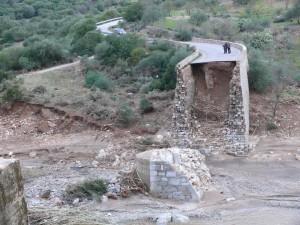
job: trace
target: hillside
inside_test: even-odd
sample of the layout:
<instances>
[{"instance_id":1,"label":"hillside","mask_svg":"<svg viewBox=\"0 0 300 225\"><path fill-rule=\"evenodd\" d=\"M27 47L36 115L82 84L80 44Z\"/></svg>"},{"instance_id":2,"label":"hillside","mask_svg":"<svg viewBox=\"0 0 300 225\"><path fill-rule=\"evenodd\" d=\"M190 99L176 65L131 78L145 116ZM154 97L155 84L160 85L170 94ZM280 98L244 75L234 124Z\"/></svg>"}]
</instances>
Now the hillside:
<instances>
[{"instance_id":1,"label":"hillside","mask_svg":"<svg viewBox=\"0 0 300 225\"><path fill-rule=\"evenodd\" d=\"M300 221L299 213L300 149L300 48L299 1L257 0L113 0L3 0L0 4L0 157L20 159L24 181L24 193L27 204L30 225L92 225L111 224L124 225L211 224L299 225ZM191 65L195 86L191 117L196 122L190 126L199 132L198 140L190 146L202 156L211 176L200 202L180 202L155 197L136 171L138 154L150 150L177 147L174 138L174 115L178 108L176 96L183 90L178 88L178 63L198 50L200 59L207 57L205 62ZM239 50L234 47L235 42L247 47L249 64L248 76L250 92L249 114L250 120L249 141L251 149L246 157L235 157L226 153L225 144L222 140L229 113L230 84L234 69L239 63ZM102 33L95 23L120 17L125 20L116 26L127 33L123 35L109 26L110 33ZM232 54L224 55L221 40L231 43ZM211 96L200 88L211 85L220 88ZM206 39L208 48L194 48L197 38ZM182 155L190 159L191 168L201 160L191 155ZM220 57L220 62L210 61L209 55ZM212 46L207 38L218 42Z\"/></svg>"}]
</instances>

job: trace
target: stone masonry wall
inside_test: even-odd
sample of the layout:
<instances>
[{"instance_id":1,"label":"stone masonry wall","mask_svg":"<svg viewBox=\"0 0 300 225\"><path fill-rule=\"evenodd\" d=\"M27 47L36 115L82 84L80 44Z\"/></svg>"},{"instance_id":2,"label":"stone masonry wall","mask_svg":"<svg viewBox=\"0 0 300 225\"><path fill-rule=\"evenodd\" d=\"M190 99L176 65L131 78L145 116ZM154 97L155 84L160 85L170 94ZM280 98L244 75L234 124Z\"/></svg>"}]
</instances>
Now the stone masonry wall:
<instances>
[{"instance_id":1,"label":"stone masonry wall","mask_svg":"<svg viewBox=\"0 0 300 225\"><path fill-rule=\"evenodd\" d=\"M208 168L204 164L203 160L205 160L204 156L198 152L194 155L193 150L187 149L179 149L175 148L173 149L166 149L152 150L138 154L137 157L137 172L139 176L149 189L150 193L155 197L179 201L199 201L203 194L202 188L211 180ZM189 155L187 157L187 153L192 153L195 158L194 158ZM186 160L193 158L193 162Z\"/></svg>"},{"instance_id":2,"label":"stone masonry wall","mask_svg":"<svg viewBox=\"0 0 300 225\"><path fill-rule=\"evenodd\" d=\"M27 214L27 208L25 200L23 194L23 186L20 165L19 161L13 159L9 160L1 159L0 157L0 225L28 225Z\"/></svg>"},{"instance_id":3,"label":"stone masonry wall","mask_svg":"<svg viewBox=\"0 0 300 225\"><path fill-rule=\"evenodd\" d=\"M232 79L230 82L230 89L228 117L226 121L226 129L224 132L224 149L227 153L238 156L244 156L248 154L249 150L248 142L249 130L249 92L247 72L248 68L247 50L245 46L235 43L231 43L231 45L237 48L241 51L241 56L239 61L237 61L233 73ZM193 130L191 124L195 123L191 116L191 104L192 104L195 92L195 82L191 68L191 64L195 59L195 57L188 57L177 65L177 84L175 92L175 105L173 117L174 133L175 140L177 140L177 145L183 147L189 147L197 140L192 140L196 135L193 134ZM193 42L200 42L218 44L223 44L224 42L215 40L199 39L194 39Z\"/></svg>"}]
</instances>

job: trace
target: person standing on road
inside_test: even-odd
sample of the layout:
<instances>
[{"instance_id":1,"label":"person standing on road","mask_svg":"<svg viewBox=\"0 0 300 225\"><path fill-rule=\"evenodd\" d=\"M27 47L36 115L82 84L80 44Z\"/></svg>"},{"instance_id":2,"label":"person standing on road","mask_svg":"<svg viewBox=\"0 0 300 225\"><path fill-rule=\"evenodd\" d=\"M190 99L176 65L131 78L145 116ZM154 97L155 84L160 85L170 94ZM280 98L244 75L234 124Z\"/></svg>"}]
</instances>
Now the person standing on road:
<instances>
[{"instance_id":1,"label":"person standing on road","mask_svg":"<svg viewBox=\"0 0 300 225\"><path fill-rule=\"evenodd\" d=\"M223 46L224 52L224 54L227 54L227 48L228 50L227 45L227 41L226 44L225 42Z\"/></svg>"},{"instance_id":2,"label":"person standing on road","mask_svg":"<svg viewBox=\"0 0 300 225\"><path fill-rule=\"evenodd\" d=\"M230 43L227 42L227 48L228 54L231 54L231 47Z\"/></svg>"}]
</instances>

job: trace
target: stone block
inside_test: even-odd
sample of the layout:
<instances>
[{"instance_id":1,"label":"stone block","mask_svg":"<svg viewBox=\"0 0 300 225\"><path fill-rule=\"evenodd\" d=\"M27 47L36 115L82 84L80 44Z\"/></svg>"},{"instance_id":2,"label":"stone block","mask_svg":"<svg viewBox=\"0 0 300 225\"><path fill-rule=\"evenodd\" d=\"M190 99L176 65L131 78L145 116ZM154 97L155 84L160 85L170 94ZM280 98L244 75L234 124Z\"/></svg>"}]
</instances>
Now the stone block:
<instances>
[{"instance_id":1,"label":"stone block","mask_svg":"<svg viewBox=\"0 0 300 225\"><path fill-rule=\"evenodd\" d=\"M20 165L19 161L11 159L10 160L0 159L0 218L0 224L7 225L28 225L27 210L27 206L23 194L23 184Z\"/></svg>"}]
</instances>

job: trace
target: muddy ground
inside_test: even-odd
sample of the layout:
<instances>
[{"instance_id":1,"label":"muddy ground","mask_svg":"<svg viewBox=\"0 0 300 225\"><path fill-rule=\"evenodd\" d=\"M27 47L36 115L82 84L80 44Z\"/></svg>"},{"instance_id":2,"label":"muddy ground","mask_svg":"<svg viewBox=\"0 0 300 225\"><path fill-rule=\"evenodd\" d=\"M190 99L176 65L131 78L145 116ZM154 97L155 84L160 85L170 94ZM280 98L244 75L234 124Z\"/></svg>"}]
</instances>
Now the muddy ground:
<instances>
[{"instance_id":1,"label":"muddy ground","mask_svg":"<svg viewBox=\"0 0 300 225\"><path fill-rule=\"evenodd\" d=\"M212 189L204 194L204 199L199 204L189 203L179 203L156 199L142 194L132 195L128 198L112 200L106 202L92 201L84 201L74 205L68 205L63 202L63 193L67 186L88 179L102 178L111 181L117 178L119 170L131 170L134 166L135 154L149 147L142 144L140 134L131 130L106 127L97 127L77 117L70 117L65 114L46 108L19 103L6 112L1 111L0 122L1 140L0 155L4 157L15 157L21 160L25 186L25 193L32 225L76 224L80 225L111 224L155 224L152 219L164 213L179 213L189 216L191 220L190 224L217 225L251 225L300 225L300 136L283 137L277 134L263 136L259 136L259 141L255 149L248 158L236 158L222 154L207 157L207 164L211 172L213 179ZM47 190L51 190L50 199L42 199L40 194Z\"/></svg>"}]
</instances>

